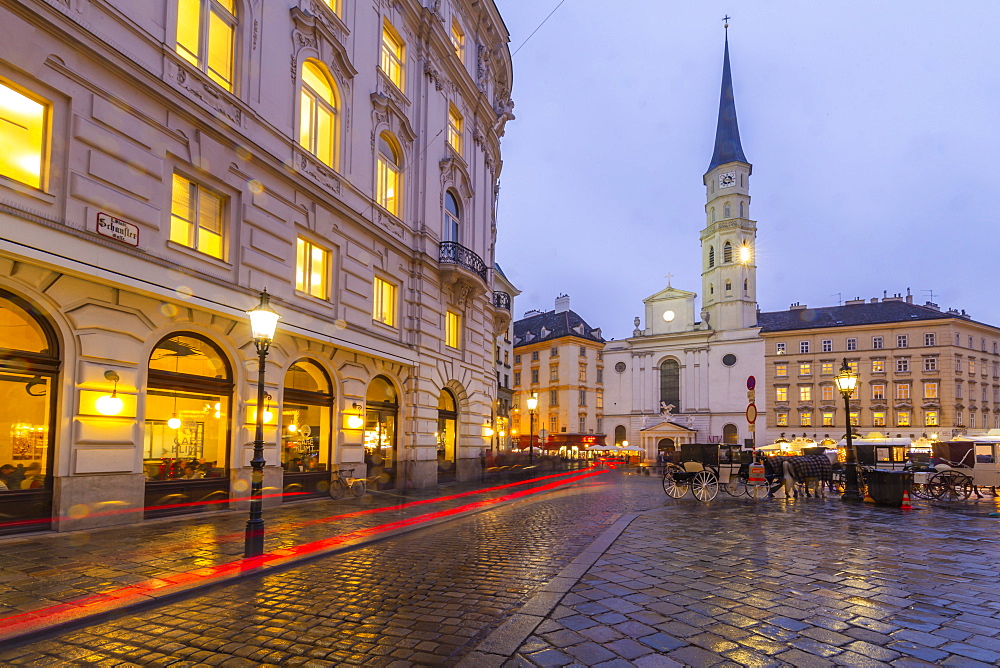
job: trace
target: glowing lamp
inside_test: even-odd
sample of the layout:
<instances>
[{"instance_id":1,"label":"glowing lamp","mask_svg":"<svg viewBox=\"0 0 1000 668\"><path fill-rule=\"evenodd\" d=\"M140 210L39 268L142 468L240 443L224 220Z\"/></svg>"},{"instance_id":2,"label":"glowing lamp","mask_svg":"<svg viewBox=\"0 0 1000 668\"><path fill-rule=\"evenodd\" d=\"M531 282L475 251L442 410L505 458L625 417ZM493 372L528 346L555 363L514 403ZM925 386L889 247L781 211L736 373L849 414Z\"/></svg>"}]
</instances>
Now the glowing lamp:
<instances>
[{"instance_id":1,"label":"glowing lamp","mask_svg":"<svg viewBox=\"0 0 1000 668\"><path fill-rule=\"evenodd\" d=\"M483 425L483 429L482 429L484 437L492 437L495 432L488 420L487 421Z\"/></svg>"},{"instance_id":2,"label":"glowing lamp","mask_svg":"<svg viewBox=\"0 0 1000 668\"><path fill-rule=\"evenodd\" d=\"M746 264L750 262L752 255L751 251L749 246L744 245L740 247L739 252L739 263Z\"/></svg>"},{"instance_id":3,"label":"glowing lamp","mask_svg":"<svg viewBox=\"0 0 1000 668\"><path fill-rule=\"evenodd\" d=\"M270 422L273 416L272 412L268 410L265 409L263 412L263 419L265 423L266 423Z\"/></svg>"},{"instance_id":4,"label":"glowing lamp","mask_svg":"<svg viewBox=\"0 0 1000 668\"><path fill-rule=\"evenodd\" d=\"M527 406L529 411L533 412L537 409L538 401L537 394L533 393L526 399Z\"/></svg>"},{"instance_id":5,"label":"glowing lamp","mask_svg":"<svg viewBox=\"0 0 1000 668\"><path fill-rule=\"evenodd\" d=\"M834 382L838 389L845 398L849 398L854 392L858 383L858 375L853 372L845 359L838 375L834 378Z\"/></svg>"},{"instance_id":6,"label":"glowing lamp","mask_svg":"<svg viewBox=\"0 0 1000 668\"><path fill-rule=\"evenodd\" d=\"M298 426L295 424L289 424L287 428L290 433L296 433L298 430Z\"/></svg>"},{"instance_id":7,"label":"glowing lamp","mask_svg":"<svg viewBox=\"0 0 1000 668\"><path fill-rule=\"evenodd\" d=\"M175 413L167 422L167 426L171 429L177 430L181 425L181 421Z\"/></svg>"},{"instance_id":8,"label":"glowing lamp","mask_svg":"<svg viewBox=\"0 0 1000 668\"><path fill-rule=\"evenodd\" d=\"M261 293L260 302L254 309L247 311L250 321L252 331L255 342L258 346L266 350L273 339L278 321L280 316L269 306L269 296L265 288Z\"/></svg>"},{"instance_id":9,"label":"glowing lamp","mask_svg":"<svg viewBox=\"0 0 1000 668\"><path fill-rule=\"evenodd\" d=\"M364 424L364 419L359 415L348 415L347 422L348 428L353 429L361 429Z\"/></svg>"},{"instance_id":10,"label":"glowing lamp","mask_svg":"<svg viewBox=\"0 0 1000 668\"><path fill-rule=\"evenodd\" d=\"M117 415L121 413L125 404L122 399L117 397L117 383L120 379L117 373L112 370L107 370L104 375L106 379L114 383L112 394L102 396L97 399L95 406L98 412L103 415L110 416Z\"/></svg>"}]
</instances>

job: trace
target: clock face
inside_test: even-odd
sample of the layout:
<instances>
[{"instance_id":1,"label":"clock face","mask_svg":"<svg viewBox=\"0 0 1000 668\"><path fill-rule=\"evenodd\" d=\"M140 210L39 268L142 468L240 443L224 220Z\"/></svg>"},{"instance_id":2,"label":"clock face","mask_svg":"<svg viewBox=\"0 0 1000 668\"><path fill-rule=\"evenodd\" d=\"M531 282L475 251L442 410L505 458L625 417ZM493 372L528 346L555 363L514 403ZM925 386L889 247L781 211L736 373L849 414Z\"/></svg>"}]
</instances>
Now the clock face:
<instances>
[{"instance_id":1,"label":"clock face","mask_svg":"<svg viewBox=\"0 0 1000 668\"><path fill-rule=\"evenodd\" d=\"M719 188L726 188L735 185L736 179L736 172L727 172L719 175Z\"/></svg>"},{"instance_id":2,"label":"clock face","mask_svg":"<svg viewBox=\"0 0 1000 668\"><path fill-rule=\"evenodd\" d=\"M674 320L675 316L674 311L670 310L666 310L663 314L663 320L666 322L670 322Z\"/></svg>"}]
</instances>

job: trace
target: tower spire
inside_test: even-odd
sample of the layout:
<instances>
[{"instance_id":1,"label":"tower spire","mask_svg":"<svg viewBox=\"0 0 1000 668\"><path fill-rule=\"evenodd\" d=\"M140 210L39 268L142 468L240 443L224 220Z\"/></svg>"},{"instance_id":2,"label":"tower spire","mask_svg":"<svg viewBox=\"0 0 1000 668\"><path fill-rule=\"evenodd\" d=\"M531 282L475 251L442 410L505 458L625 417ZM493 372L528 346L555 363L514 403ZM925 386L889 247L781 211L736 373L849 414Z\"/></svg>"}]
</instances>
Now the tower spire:
<instances>
[{"instance_id":1,"label":"tower spire","mask_svg":"<svg viewBox=\"0 0 1000 668\"><path fill-rule=\"evenodd\" d=\"M728 22L730 17L726 16L723 20L726 31L723 72L717 130L713 155L707 172L725 163L738 161L748 164L741 145L738 126L733 90L728 43Z\"/></svg>"}]
</instances>

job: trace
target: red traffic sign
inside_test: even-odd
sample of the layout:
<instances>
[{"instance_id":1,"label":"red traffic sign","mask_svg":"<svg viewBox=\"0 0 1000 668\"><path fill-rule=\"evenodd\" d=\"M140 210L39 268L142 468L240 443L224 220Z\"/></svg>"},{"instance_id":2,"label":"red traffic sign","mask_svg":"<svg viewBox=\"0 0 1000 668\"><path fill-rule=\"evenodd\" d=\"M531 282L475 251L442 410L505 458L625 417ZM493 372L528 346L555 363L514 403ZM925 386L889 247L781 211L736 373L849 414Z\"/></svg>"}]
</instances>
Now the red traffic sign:
<instances>
[{"instance_id":1,"label":"red traffic sign","mask_svg":"<svg viewBox=\"0 0 1000 668\"><path fill-rule=\"evenodd\" d=\"M749 424L754 424L757 416L758 412L754 403L750 403L747 408L746 413L746 417Z\"/></svg>"},{"instance_id":2,"label":"red traffic sign","mask_svg":"<svg viewBox=\"0 0 1000 668\"><path fill-rule=\"evenodd\" d=\"M746 385L748 390L754 390L755 388L756 381L754 376L750 375L747 379Z\"/></svg>"}]
</instances>

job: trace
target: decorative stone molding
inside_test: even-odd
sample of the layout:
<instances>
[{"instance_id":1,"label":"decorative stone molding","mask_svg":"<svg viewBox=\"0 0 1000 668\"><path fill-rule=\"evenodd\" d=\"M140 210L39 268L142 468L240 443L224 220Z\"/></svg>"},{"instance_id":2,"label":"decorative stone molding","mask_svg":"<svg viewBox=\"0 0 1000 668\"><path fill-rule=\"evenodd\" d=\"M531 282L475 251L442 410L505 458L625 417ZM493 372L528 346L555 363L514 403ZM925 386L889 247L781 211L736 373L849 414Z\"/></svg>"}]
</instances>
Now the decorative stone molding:
<instances>
[{"instance_id":1,"label":"decorative stone molding","mask_svg":"<svg viewBox=\"0 0 1000 668\"><path fill-rule=\"evenodd\" d=\"M176 70L175 79L179 87L213 111L229 120L239 128L243 129L243 115L240 107L226 99L216 84L202 81L199 75L192 74L183 64L175 63Z\"/></svg>"},{"instance_id":2,"label":"decorative stone molding","mask_svg":"<svg viewBox=\"0 0 1000 668\"><path fill-rule=\"evenodd\" d=\"M297 171L301 172L332 194L341 195L341 180L333 169L317 160L313 155L296 145L295 149L296 153L295 164Z\"/></svg>"}]
</instances>

